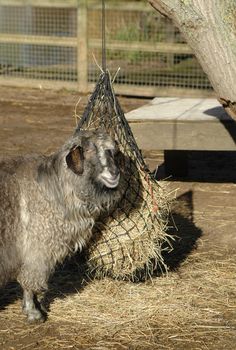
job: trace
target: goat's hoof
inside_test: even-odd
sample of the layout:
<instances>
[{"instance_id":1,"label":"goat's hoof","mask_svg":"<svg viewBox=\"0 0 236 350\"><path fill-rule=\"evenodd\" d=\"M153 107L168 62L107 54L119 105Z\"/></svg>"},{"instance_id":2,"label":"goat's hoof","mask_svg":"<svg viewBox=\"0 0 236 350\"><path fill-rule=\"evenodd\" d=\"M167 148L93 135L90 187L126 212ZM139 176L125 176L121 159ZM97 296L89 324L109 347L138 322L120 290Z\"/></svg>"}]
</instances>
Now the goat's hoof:
<instances>
[{"instance_id":1,"label":"goat's hoof","mask_svg":"<svg viewBox=\"0 0 236 350\"><path fill-rule=\"evenodd\" d=\"M46 317L43 313L36 309L37 310L34 310L27 314L27 321L30 323L41 323L45 322L46 318Z\"/></svg>"}]
</instances>

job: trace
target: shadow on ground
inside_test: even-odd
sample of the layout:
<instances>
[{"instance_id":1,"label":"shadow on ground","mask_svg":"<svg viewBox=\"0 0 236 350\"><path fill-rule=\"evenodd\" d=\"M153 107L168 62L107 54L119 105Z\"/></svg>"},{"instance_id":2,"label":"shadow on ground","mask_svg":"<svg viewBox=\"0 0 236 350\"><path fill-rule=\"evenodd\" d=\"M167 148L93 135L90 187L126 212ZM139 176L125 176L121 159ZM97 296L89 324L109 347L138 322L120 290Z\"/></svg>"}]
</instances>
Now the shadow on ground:
<instances>
[{"instance_id":1,"label":"shadow on ground","mask_svg":"<svg viewBox=\"0 0 236 350\"><path fill-rule=\"evenodd\" d=\"M174 203L171 214L170 223L170 227L168 233L175 239L172 243L172 247L173 249L169 252L164 252L163 257L164 257L164 261L170 271L179 269L178 268L181 264L196 247L198 240L202 235L202 230L195 225L193 215L194 208L193 207L193 191L188 191L177 198L176 202Z\"/></svg>"},{"instance_id":2,"label":"shadow on ground","mask_svg":"<svg viewBox=\"0 0 236 350\"><path fill-rule=\"evenodd\" d=\"M219 119L229 134L232 138L235 144L236 142L236 123L226 112L222 106L216 106L218 107L211 108L209 109L204 111L204 114L208 115L213 116Z\"/></svg>"}]
</instances>

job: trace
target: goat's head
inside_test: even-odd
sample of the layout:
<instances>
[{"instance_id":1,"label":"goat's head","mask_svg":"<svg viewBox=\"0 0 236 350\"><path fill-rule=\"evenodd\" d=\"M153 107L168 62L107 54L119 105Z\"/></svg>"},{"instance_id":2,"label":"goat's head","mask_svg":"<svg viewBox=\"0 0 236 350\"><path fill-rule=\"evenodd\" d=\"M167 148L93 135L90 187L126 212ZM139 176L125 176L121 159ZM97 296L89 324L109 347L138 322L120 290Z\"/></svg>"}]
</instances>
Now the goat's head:
<instances>
[{"instance_id":1,"label":"goat's head","mask_svg":"<svg viewBox=\"0 0 236 350\"><path fill-rule=\"evenodd\" d=\"M120 173L116 163L116 156L118 149L118 147L116 143L107 133L100 130L94 131L81 131L76 135L75 142L70 149L66 157L66 163L69 169L77 175L85 177L84 176L99 185L111 189L115 189L119 185Z\"/></svg>"}]
</instances>

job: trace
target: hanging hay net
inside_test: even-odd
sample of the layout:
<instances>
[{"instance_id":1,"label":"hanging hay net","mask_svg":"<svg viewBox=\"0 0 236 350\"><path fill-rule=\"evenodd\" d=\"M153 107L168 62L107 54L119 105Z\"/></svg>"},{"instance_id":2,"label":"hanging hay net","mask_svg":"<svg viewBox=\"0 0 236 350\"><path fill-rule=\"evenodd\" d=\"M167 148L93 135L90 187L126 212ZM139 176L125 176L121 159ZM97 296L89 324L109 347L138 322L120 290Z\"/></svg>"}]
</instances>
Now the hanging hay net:
<instances>
[{"instance_id":1,"label":"hanging hay net","mask_svg":"<svg viewBox=\"0 0 236 350\"><path fill-rule=\"evenodd\" d=\"M170 195L167 191L164 184L157 182L151 174L145 163L117 98L114 93L109 72L102 72L85 110L77 126L77 131L88 129L103 129L117 140L120 152L118 159L118 164L123 174L121 178L122 197L117 206L109 214L99 219L94 229L93 237L87 253L89 269L97 276L109 275L116 278L134 278L141 272L143 276L149 276L158 265L163 270L165 266L162 256L163 247L169 247L169 237L166 233L168 218Z\"/></svg>"}]
</instances>

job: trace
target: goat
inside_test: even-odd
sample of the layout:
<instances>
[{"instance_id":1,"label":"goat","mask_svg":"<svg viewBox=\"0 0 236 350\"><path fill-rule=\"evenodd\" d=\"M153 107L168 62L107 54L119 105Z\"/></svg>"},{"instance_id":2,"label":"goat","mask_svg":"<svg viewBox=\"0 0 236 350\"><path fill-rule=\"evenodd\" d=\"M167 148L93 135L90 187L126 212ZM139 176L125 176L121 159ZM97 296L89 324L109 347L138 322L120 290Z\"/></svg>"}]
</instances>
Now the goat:
<instances>
[{"instance_id":1,"label":"goat","mask_svg":"<svg viewBox=\"0 0 236 350\"><path fill-rule=\"evenodd\" d=\"M78 132L57 152L49 156L35 155L12 158L0 162L0 286L13 279L17 279L23 289L23 301L22 308L29 322L45 321L45 315L40 304L39 297L43 291L47 290L48 279L57 264L62 262L65 257L84 247L90 239L95 222L102 213L111 210L118 202L121 196L120 177L121 173L116 163L116 144L108 134L100 130Z\"/></svg>"}]
</instances>

